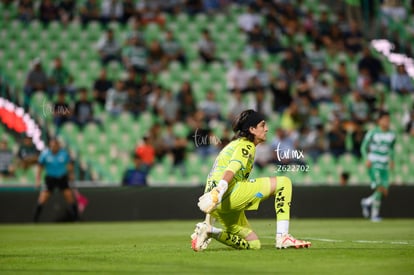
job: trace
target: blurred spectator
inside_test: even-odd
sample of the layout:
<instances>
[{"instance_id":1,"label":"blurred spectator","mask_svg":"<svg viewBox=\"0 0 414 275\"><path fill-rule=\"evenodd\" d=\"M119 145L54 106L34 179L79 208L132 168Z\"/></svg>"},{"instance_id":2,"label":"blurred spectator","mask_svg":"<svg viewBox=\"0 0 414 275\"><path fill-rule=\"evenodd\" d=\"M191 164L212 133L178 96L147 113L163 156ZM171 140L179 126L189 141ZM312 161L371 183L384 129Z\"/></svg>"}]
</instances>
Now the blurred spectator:
<instances>
[{"instance_id":1,"label":"blurred spectator","mask_svg":"<svg viewBox=\"0 0 414 275\"><path fill-rule=\"evenodd\" d=\"M47 75L43 69L42 63L41 63L40 59L36 59L31 63L31 68L28 73L25 84L24 89L25 98L24 99L24 105L25 109L29 109L30 99L31 97L34 92L38 91L47 92L48 88L48 79Z\"/></svg>"},{"instance_id":2,"label":"blurred spectator","mask_svg":"<svg viewBox=\"0 0 414 275\"><path fill-rule=\"evenodd\" d=\"M330 108L330 113L328 118L331 119L337 118L341 121L344 121L350 118L348 117L349 112L342 97L338 94L334 94L332 98L332 102L328 105Z\"/></svg>"},{"instance_id":3,"label":"blurred spectator","mask_svg":"<svg viewBox=\"0 0 414 275\"><path fill-rule=\"evenodd\" d=\"M344 34L344 43L345 49L349 54L354 55L358 53L362 50L363 42L363 35L359 27L356 22L351 22L350 26L350 30Z\"/></svg>"},{"instance_id":4,"label":"blurred spectator","mask_svg":"<svg viewBox=\"0 0 414 275\"><path fill-rule=\"evenodd\" d=\"M360 0L345 0L345 2L346 14L349 25L350 24L354 21L356 25L362 26L363 21L362 20L361 4Z\"/></svg>"},{"instance_id":5,"label":"blurred spectator","mask_svg":"<svg viewBox=\"0 0 414 275\"><path fill-rule=\"evenodd\" d=\"M391 90L398 93L403 95L408 94L410 94L414 92L413 80L411 78L407 73L403 64L397 66L397 68L396 72L391 75Z\"/></svg>"},{"instance_id":6,"label":"blurred spectator","mask_svg":"<svg viewBox=\"0 0 414 275\"><path fill-rule=\"evenodd\" d=\"M155 40L154 40L150 43L148 51L148 64L149 72L155 75L159 74L161 71L165 69L168 63L168 59L159 41Z\"/></svg>"},{"instance_id":7,"label":"blurred spectator","mask_svg":"<svg viewBox=\"0 0 414 275\"><path fill-rule=\"evenodd\" d=\"M256 14L252 5L248 5L246 11L238 17L237 21L239 28L243 31L248 33L249 32L253 29L255 25L260 25L261 21L260 17L257 13Z\"/></svg>"},{"instance_id":8,"label":"blurred spectator","mask_svg":"<svg viewBox=\"0 0 414 275\"><path fill-rule=\"evenodd\" d=\"M135 1L131 0L124 0L122 4L123 4L123 16L121 22L125 24L126 23L128 22L130 18L131 18L136 14L135 5Z\"/></svg>"},{"instance_id":9,"label":"blurred spectator","mask_svg":"<svg viewBox=\"0 0 414 275\"><path fill-rule=\"evenodd\" d=\"M211 14L217 12L219 12L222 7L222 2L224 5L225 1L215 0L203 0L203 9L207 14Z\"/></svg>"},{"instance_id":10,"label":"blurred spectator","mask_svg":"<svg viewBox=\"0 0 414 275\"><path fill-rule=\"evenodd\" d=\"M394 20L401 21L401 22L405 20L407 16L407 10L403 3L403 1L397 0L383 0L380 8L380 12L383 17L383 24L387 24L389 19Z\"/></svg>"},{"instance_id":11,"label":"blurred spectator","mask_svg":"<svg viewBox=\"0 0 414 275\"><path fill-rule=\"evenodd\" d=\"M358 88L360 93L362 97L367 103L371 112L375 111L376 107L377 96L377 92L369 75L367 71L366 70L361 72L361 73L358 77Z\"/></svg>"},{"instance_id":12,"label":"blurred spectator","mask_svg":"<svg viewBox=\"0 0 414 275\"><path fill-rule=\"evenodd\" d=\"M362 58L358 61L358 70L361 74L363 70L367 70L372 81L374 83L380 80L381 75L384 73L384 69L382 64L380 60L372 55L371 51L368 47L364 47L362 54Z\"/></svg>"},{"instance_id":13,"label":"blurred spectator","mask_svg":"<svg viewBox=\"0 0 414 275\"><path fill-rule=\"evenodd\" d=\"M257 79L259 84L260 84L260 87L264 88L268 88L268 87L270 84L270 76L269 72L265 69L261 60L257 59L256 59L254 63L254 68L250 71L251 77L251 79Z\"/></svg>"},{"instance_id":14,"label":"blurred spectator","mask_svg":"<svg viewBox=\"0 0 414 275\"><path fill-rule=\"evenodd\" d=\"M344 50L344 34L340 28L338 24L333 24L330 29L328 35L324 37L324 43L326 47L335 52L343 52Z\"/></svg>"},{"instance_id":15,"label":"blurred spectator","mask_svg":"<svg viewBox=\"0 0 414 275\"><path fill-rule=\"evenodd\" d=\"M186 175L187 172L185 162L186 157L186 153L187 141L185 137L179 137L174 134L173 124L167 122L166 129L163 135L163 138L166 150L172 157L173 161L172 169L178 169L179 169L182 175ZM176 172L172 170L171 173Z\"/></svg>"},{"instance_id":16,"label":"blurred spectator","mask_svg":"<svg viewBox=\"0 0 414 275\"><path fill-rule=\"evenodd\" d=\"M133 159L134 161L134 166L131 168L127 169L124 173L122 180L122 185L125 186L147 186L148 167L143 163L142 159L138 156L134 155Z\"/></svg>"},{"instance_id":17,"label":"blurred spectator","mask_svg":"<svg viewBox=\"0 0 414 275\"><path fill-rule=\"evenodd\" d=\"M190 94L193 95L193 89L191 83L189 81L186 81L182 82L181 86L177 94L177 100L178 102L182 102L183 101L186 94Z\"/></svg>"},{"instance_id":18,"label":"blurred spectator","mask_svg":"<svg viewBox=\"0 0 414 275\"><path fill-rule=\"evenodd\" d=\"M316 20L315 20L313 12L310 10L306 11L305 12L303 22L303 27L306 34L309 39L314 34L317 32L316 27Z\"/></svg>"},{"instance_id":19,"label":"blurred spectator","mask_svg":"<svg viewBox=\"0 0 414 275\"><path fill-rule=\"evenodd\" d=\"M0 176L9 177L13 177L15 172L15 168L13 163L14 161L14 155L12 151L8 146L8 142L4 139L0 141Z\"/></svg>"},{"instance_id":20,"label":"blurred spectator","mask_svg":"<svg viewBox=\"0 0 414 275\"><path fill-rule=\"evenodd\" d=\"M243 95L240 90L236 90L232 93L230 94L230 98L228 102L227 115L228 113L228 121L231 122L243 111L247 109L248 109L247 106L243 100Z\"/></svg>"},{"instance_id":21,"label":"blurred spectator","mask_svg":"<svg viewBox=\"0 0 414 275\"><path fill-rule=\"evenodd\" d=\"M73 119L76 124L82 129L88 123L95 123L101 126L101 122L97 119L94 116L94 112L92 103L88 98L88 92L86 88L80 88L79 91L79 100L76 101L74 106L73 115Z\"/></svg>"},{"instance_id":22,"label":"blurred spectator","mask_svg":"<svg viewBox=\"0 0 414 275\"><path fill-rule=\"evenodd\" d=\"M260 89L255 92L251 102L250 101L249 109L252 109L265 116L265 118L269 118L271 116L272 112L272 108L271 103L270 101L266 99L266 95L264 90Z\"/></svg>"},{"instance_id":23,"label":"blurred spectator","mask_svg":"<svg viewBox=\"0 0 414 275\"><path fill-rule=\"evenodd\" d=\"M265 48L269 54L277 54L280 52L285 50L285 48L283 47L279 38L280 33L279 32L274 21L267 21L266 26L262 31L263 33L263 41Z\"/></svg>"},{"instance_id":24,"label":"blurred spectator","mask_svg":"<svg viewBox=\"0 0 414 275\"><path fill-rule=\"evenodd\" d=\"M159 85L154 85L153 89L152 89L151 93L148 94L146 98L146 103L148 107L148 110L152 111L155 114L157 114L158 110L158 106L159 102L163 95L163 88Z\"/></svg>"},{"instance_id":25,"label":"blurred spectator","mask_svg":"<svg viewBox=\"0 0 414 275\"><path fill-rule=\"evenodd\" d=\"M126 73L127 73L126 78L124 81L124 87L125 89L129 89L131 88L137 90L139 89L139 79L137 74L134 69L130 68L132 69L128 69Z\"/></svg>"},{"instance_id":26,"label":"blurred spectator","mask_svg":"<svg viewBox=\"0 0 414 275\"><path fill-rule=\"evenodd\" d=\"M143 30L140 17L137 15L136 14L130 22L129 27L132 29L128 31L126 36L127 40L126 43L128 43L128 40L134 37L137 37L138 40L140 40L144 41L144 37Z\"/></svg>"},{"instance_id":27,"label":"blurred spectator","mask_svg":"<svg viewBox=\"0 0 414 275\"><path fill-rule=\"evenodd\" d=\"M405 125L405 132L411 135L413 139L414 135L414 108L409 112L409 116Z\"/></svg>"},{"instance_id":28,"label":"blurred spectator","mask_svg":"<svg viewBox=\"0 0 414 275\"><path fill-rule=\"evenodd\" d=\"M288 49L285 53L285 54L280 63L280 68L284 71L287 76L289 81L291 82L296 80L299 79L302 73L302 66L300 58L298 57L293 49Z\"/></svg>"},{"instance_id":29,"label":"blurred spectator","mask_svg":"<svg viewBox=\"0 0 414 275\"><path fill-rule=\"evenodd\" d=\"M53 65L49 79L50 83L50 89L51 97L59 91L62 90L66 91L70 95L72 100L74 100L75 99L76 89L73 82L73 77L69 71L63 65L62 60L59 56L54 59Z\"/></svg>"},{"instance_id":30,"label":"blurred spectator","mask_svg":"<svg viewBox=\"0 0 414 275\"><path fill-rule=\"evenodd\" d=\"M137 117L145 108L145 101L144 103L145 98L140 94L140 87L137 75L134 69L129 69L128 72L126 80L124 82L124 88L127 92L128 93L128 97L125 108L128 111L134 116Z\"/></svg>"},{"instance_id":31,"label":"blurred spectator","mask_svg":"<svg viewBox=\"0 0 414 275\"><path fill-rule=\"evenodd\" d=\"M262 54L265 50L265 37L260 25L256 24L258 25L254 25L253 29L247 34L248 38L247 38L246 53L250 55L256 56Z\"/></svg>"},{"instance_id":32,"label":"blurred spectator","mask_svg":"<svg viewBox=\"0 0 414 275\"><path fill-rule=\"evenodd\" d=\"M290 89L288 81L286 79L278 78L272 81L270 85L270 91L272 92L273 96L273 110L279 113L283 113L286 108L290 105L292 101L292 97L290 94Z\"/></svg>"},{"instance_id":33,"label":"blurred spectator","mask_svg":"<svg viewBox=\"0 0 414 275\"><path fill-rule=\"evenodd\" d=\"M351 136L352 145L352 149L351 151L354 156L360 159L362 155L361 154L361 147L365 133L363 129L363 124L361 124L355 123L354 126Z\"/></svg>"},{"instance_id":34,"label":"blurred spectator","mask_svg":"<svg viewBox=\"0 0 414 275\"><path fill-rule=\"evenodd\" d=\"M348 73L347 74L346 63L344 62L340 62L337 71L333 72L334 78L334 90L335 94L337 94L342 95L340 96L346 95L349 93L351 88L350 83L350 79Z\"/></svg>"},{"instance_id":35,"label":"blurred spectator","mask_svg":"<svg viewBox=\"0 0 414 275\"><path fill-rule=\"evenodd\" d=\"M19 20L26 24L36 17L33 0L21 0L20 2L19 0L17 14Z\"/></svg>"},{"instance_id":36,"label":"blurred spectator","mask_svg":"<svg viewBox=\"0 0 414 275\"><path fill-rule=\"evenodd\" d=\"M40 153L35 146L32 141L32 138L25 136L22 142L19 147L17 154L17 156L19 160L19 165L22 169L26 170L30 167L36 164L37 164L38 158Z\"/></svg>"},{"instance_id":37,"label":"blurred spectator","mask_svg":"<svg viewBox=\"0 0 414 275\"><path fill-rule=\"evenodd\" d=\"M44 25L48 25L51 21L58 20L59 11L57 5L51 0L42 0L38 9L38 15L40 20Z\"/></svg>"},{"instance_id":38,"label":"blurred spectator","mask_svg":"<svg viewBox=\"0 0 414 275\"><path fill-rule=\"evenodd\" d=\"M182 47L179 42L178 42L174 36L173 32L169 29L166 33L164 41L162 43L162 47L165 53L168 62L177 61L181 63L182 65L186 65L187 63L187 59L184 53L184 51Z\"/></svg>"},{"instance_id":39,"label":"blurred spectator","mask_svg":"<svg viewBox=\"0 0 414 275\"><path fill-rule=\"evenodd\" d=\"M198 109L202 111L204 113L206 121L209 122L212 120L221 120L221 107L219 103L220 102L217 102L215 93L211 90L209 90L206 95L205 99L199 103Z\"/></svg>"},{"instance_id":40,"label":"blurred spectator","mask_svg":"<svg viewBox=\"0 0 414 275\"><path fill-rule=\"evenodd\" d=\"M195 147L195 151L198 153L200 157L204 159L211 155L215 154L217 151L216 142L216 138L212 130L205 121L205 117L203 111L199 111L194 114L190 124L191 130L187 137L187 140L194 143Z\"/></svg>"},{"instance_id":41,"label":"blurred spectator","mask_svg":"<svg viewBox=\"0 0 414 275\"><path fill-rule=\"evenodd\" d=\"M166 155L167 151L167 144L165 144L163 136L163 128L162 128L160 123L154 123L151 127L148 132L148 136L151 143L155 151L155 156L156 160L154 161L159 161ZM168 124L168 123L169 122L165 123Z\"/></svg>"},{"instance_id":42,"label":"blurred spectator","mask_svg":"<svg viewBox=\"0 0 414 275\"><path fill-rule=\"evenodd\" d=\"M312 81L307 80L304 76L302 76L295 82L296 86L294 93L295 98L301 99L306 98L311 102L313 102L312 89L319 81L320 77L310 80Z\"/></svg>"},{"instance_id":43,"label":"blurred spectator","mask_svg":"<svg viewBox=\"0 0 414 275\"><path fill-rule=\"evenodd\" d=\"M316 82L314 86L312 87L311 91L312 101L316 103L316 104L323 103L328 103L332 102L332 98L333 92L332 88L329 85L326 79L322 79L322 80Z\"/></svg>"},{"instance_id":44,"label":"blurred spectator","mask_svg":"<svg viewBox=\"0 0 414 275\"><path fill-rule=\"evenodd\" d=\"M121 62L120 55L121 48L119 44L116 39L114 32L112 29L108 28L104 34L99 40L97 43L96 47L98 50L99 55L102 63L105 67L108 63L112 61Z\"/></svg>"},{"instance_id":45,"label":"blurred spectator","mask_svg":"<svg viewBox=\"0 0 414 275\"><path fill-rule=\"evenodd\" d=\"M254 163L256 166L257 167L261 170L273 161L272 160L273 155L272 153L272 149L268 142L262 142L256 146L256 151Z\"/></svg>"},{"instance_id":46,"label":"blurred spectator","mask_svg":"<svg viewBox=\"0 0 414 275\"><path fill-rule=\"evenodd\" d=\"M244 64L242 60L238 59L236 61L234 66L230 68L226 75L227 83L227 87L229 91L233 91L237 89L241 91L242 93L246 93L249 89L249 85L250 75L249 71L244 68Z\"/></svg>"},{"instance_id":47,"label":"blurred spectator","mask_svg":"<svg viewBox=\"0 0 414 275\"><path fill-rule=\"evenodd\" d=\"M217 60L216 53L216 45L210 34L209 30L207 29L203 29L202 32L202 36L198 42L197 44L198 50L199 55L201 58L205 63L209 63Z\"/></svg>"},{"instance_id":48,"label":"blurred spectator","mask_svg":"<svg viewBox=\"0 0 414 275\"><path fill-rule=\"evenodd\" d=\"M341 155L345 153L346 149L345 144L346 132L340 120L338 119L334 119L331 123L330 127L331 127L327 135L328 136L329 144L329 150L334 156L336 158L340 157Z\"/></svg>"},{"instance_id":49,"label":"blurred spectator","mask_svg":"<svg viewBox=\"0 0 414 275\"><path fill-rule=\"evenodd\" d=\"M342 186L346 186L348 183L350 174L347 172L341 172L340 175L340 185Z\"/></svg>"},{"instance_id":50,"label":"blurred spectator","mask_svg":"<svg viewBox=\"0 0 414 275\"><path fill-rule=\"evenodd\" d=\"M54 103L53 112L53 120L57 128L59 128L65 123L69 121L72 115L72 111L69 105L66 100L66 94L64 90L60 90L57 95L57 99Z\"/></svg>"},{"instance_id":51,"label":"blurred spectator","mask_svg":"<svg viewBox=\"0 0 414 275\"><path fill-rule=\"evenodd\" d=\"M90 22L93 21L98 21L100 18L100 8L97 0L86 0L82 6L81 5L79 14L80 12L81 21L84 26Z\"/></svg>"},{"instance_id":52,"label":"blurred spectator","mask_svg":"<svg viewBox=\"0 0 414 275\"><path fill-rule=\"evenodd\" d=\"M273 158L276 164L284 165L289 164L295 163L296 159L293 158L293 153L295 149L296 151L295 144L295 139L292 134L281 128L277 128L275 131L274 136L271 142L271 149L273 153Z\"/></svg>"},{"instance_id":53,"label":"blurred spectator","mask_svg":"<svg viewBox=\"0 0 414 275\"><path fill-rule=\"evenodd\" d=\"M143 8L139 10L140 15L142 24L145 25L152 24L156 24L162 27L164 27L165 23L166 23L166 19L164 15L158 7L154 7L144 6Z\"/></svg>"},{"instance_id":54,"label":"blurred spectator","mask_svg":"<svg viewBox=\"0 0 414 275\"><path fill-rule=\"evenodd\" d=\"M304 157L309 155L313 158L311 159L316 159L319 155L316 154L317 151L314 149L317 149L316 138L315 132L313 132L310 128L305 125L300 128L298 132L298 136L296 140L295 139L295 143L294 147L298 150L302 151L304 153Z\"/></svg>"},{"instance_id":55,"label":"blurred spectator","mask_svg":"<svg viewBox=\"0 0 414 275\"><path fill-rule=\"evenodd\" d=\"M318 33L321 38L321 40L325 40L329 35L329 34L331 27L331 23L329 20L328 13L326 10L322 10L320 14L320 15L319 19L317 23L317 27Z\"/></svg>"},{"instance_id":56,"label":"blurred spectator","mask_svg":"<svg viewBox=\"0 0 414 275\"><path fill-rule=\"evenodd\" d=\"M364 124L370 121L370 110L368 105L364 100L361 95L359 91L354 91L350 100L348 108L352 121L357 124Z\"/></svg>"},{"instance_id":57,"label":"blurred spectator","mask_svg":"<svg viewBox=\"0 0 414 275\"><path fill-rule=\"evenodd\" d=\"M307 121L310 116L311 110L314 105L312 105L311 101L306 97L302 97L295 99L297 106L301 106L298 109L298 120L300 124L300 127L303 127Z\"/></svg>"},{"instance_id":58,"label":"blurred spectator","mask_svg":"<svg viewBox=\"0 0 414 275\"><path fill-rule=\"evenodd\" d=\"M318 125L322 125L323 123L319 110L317 105L313 106L312 106L309 111L309 115L306 119L306 125L312 130L316 129Z\"/></svg>"},{"instance_id":59,"label":"blurred spectator","mask_svg":"<svg viewBox=\"0 0 414 275\"><path fill-rule=\"evenodd\" d=\"M106 100L106 104L105 109L112 115L118 115L125 110L125 106L128 98L128 96L127 92L124 87L124 82L121 80L117 80L116 83L115 87L109 89L108 92Z\"/></svg>"},{"instance_id":60,"label":"blurred spectator","mask_svg":"<svg viewBox=\"0 0 414 275\"><path fill-rule=\"evenodd\" d=\"M312 69L308 60L308 58L303 45L302 43L296 43L294 49L294 53L296 57L299 61L301 65L301 76L305 76L310 73Z\"/></svg>"},{"instance_id":61,"label":"blurred spectator","mask_svg":"<svg viewBox=\"0 0 414 275\"><path fill-rule=\"evenodd\" d=\"M142 74L144 75L140 75L139 88L139 92L140 96L145 97L146 97L151 94L153 90L156 85L152 82L146 74ZM143 103L146 104L145 100Z\"/></svg>"},{"instance_id":62,"label":"blurred spectator","mask_svg":"<svg viewBox=\"0 0 414 275\"><path fill-rule=\"evenodd\" d=\"M311 130L308 137L305 137L311 140L310 141L310 145L307 149L307 155L308 155L315 161L324 153L327 151L329 145L329 141L326 134L324 130L323 124L318 124L315 129Z\"/></svg>"},{"instance_id":63,"label":"blurred spectator","mask_svg":"<svg viewBox=\"0 0 414 275\"><path fill-rule=\"evenodd\" d=\"M122 60L125 68L129 69L132 68L140 75L147 73L148 69L148 51L144 43L144 41L137 36L133 36L128 39L127 45L122 49Z\"/></svg>"},{"instance_id":64,"label":"blurred spectator","mask_svg":"<svg viewBox=\"0 0 414 275\"><path fill-rule=\"evenodd\" d=\"M106 99L108 90L113 87L112 81L108 80L106 71L103 67L100 72L99 77L94 81L93 88L93 96L95 101L99 103L102 107L104 107L106 103Z\"/></svg>"},{"instance_id":65,"label":"blurred spectator","mask_svg":"<svg viewBox=\"0 0 414 275\"><path fill-rule=\"evenodd\" d=\"M101 20L103 24L106 24L112 21L121 22L124 16L123 3L123 1L121 0L102 0L101 3Z\"/></svg>"},{"instance_id":66,"label":"blurred spectator","mask_svg":"<svg viewBox=\"0 0 414 275\"><path fill-rule=\"evenodd\" d=\"M150 168L151 168L154 163L155 159L155 150L151 142L149 135L145 135L142 140L137 146L135 149L135 155L141 159L143 164L149 169Z\"/></svg>"},{"instance_id":67,"label":"blurred spectator","mask_svg":"<svg viewBox=\"0 0 414 275\"><path fill-rule=\"evenodd\" d=\"M125 110L132 114L134 117L138 117L145 109L145 104L143 101L143 97L140 95L138 90L131 86L126 86L127 94L128 94L127 101L125 105Z\"/></svg>"},{"instance_id":68,"label":"blurred spectator","mask_svg":"<svg viewBox=\"0 0 414 275\"><path fill-rule=\"evenodd\" d=\"M286 108L283 112L280 120L281 126L284 129L290 132L297 131L302 124L302 123L299 112L297 103L294 101L292 101L288 108Z\"/></svg>"},{"instance_id":69,"label":"blurred spectator","mask_svg":"<svg viewBox=\"0 0 414 275\"><path fill-rule=\"evenodd\" d=\"M193 114L195 113L197 109L195 101L193 95L190 93L185 93L182 99L182 102L180 99L179 103L180 101L178 112L178 119L182 122L188 122L190 118L191 119Z\"/></svg>"},{"instance_id":70,"label":"blurred spectator","mask_svg":"<svg viewBox=\"0 0 414 275\"><path fill-rule=\"evenodd\" d=\"M203 0L185 0L184 3L185 7L185 11L190 15L192 16L195 15L204 11Z\"/></svg>"},{"instance_id":71,"label":"blurred spectator","mask_svg":"<svg viewBox=\"0 0 414 275\"><path fill-rule=\"evenodd\" d=\"M66 25L71 21L74 19L76 12L76 1L74 0L62 0L58 5L59 14L59 18L61 22L65 25Z\"/></svg>"},{"instance_id":72,"label":"blurred spectator","mask_svg":"<svg viewBox=\"0 0 414 275\"><path fill-rule=\"evenodd\" d=\"M326 54L324 50L322 48L320 43L316 42L312 44L312 49L307 52L306 60L307 59L311 67L315 69L316 70L321 71L325 70L326 66L326 61L325 63L326 58Z\"/></svg>"}]
</instances>

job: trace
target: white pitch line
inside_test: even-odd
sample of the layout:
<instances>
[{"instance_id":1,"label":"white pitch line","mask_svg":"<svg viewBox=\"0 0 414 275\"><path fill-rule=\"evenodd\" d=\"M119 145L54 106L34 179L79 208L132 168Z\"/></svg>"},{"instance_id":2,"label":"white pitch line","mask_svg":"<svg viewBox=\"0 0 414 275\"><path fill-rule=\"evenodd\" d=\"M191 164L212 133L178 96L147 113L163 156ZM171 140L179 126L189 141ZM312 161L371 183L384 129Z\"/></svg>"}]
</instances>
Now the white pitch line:
<instances>
[{"instance_id":1,"label":"white pitch line","mask_svg":"<svg viewBox=\"0 0 414 275\"><path fill-rule=\"evenodd\" d=\"M306 238L304 237L303 239L313 240L325 242L344 242L344 240L327 239L323 238Z\"/></svg>"},{"instance_id":2,"label":"white pitch line","mask_svg":"<svg viewBox=\"0 0 414 275\"><path fill-rule=\"evenodd\" d=\"M354 240L351 242L358 243L370 243L375 244L384 243L384 241L378 241L372 240L374 241L370 240Z\"/></svg>"},{"instance_id":3,"label":"white pitch line","mask_svg":"<svg viewBox=\"0 0 414 275\"><path fill-rule=\"evenodd\" d=\"M335 239L317 238L307 237L303 237L303 239L308 240L318 241L325 242L345 242L360 243L379 244L384 244L403 245L407 245L414 246L414 243L411 243L411 241L393 241L373 240L349 240L351 241ZM274 237L270 236L266 236L262 238L270 239L274 239Z\"/></svg>"}]
</instances>

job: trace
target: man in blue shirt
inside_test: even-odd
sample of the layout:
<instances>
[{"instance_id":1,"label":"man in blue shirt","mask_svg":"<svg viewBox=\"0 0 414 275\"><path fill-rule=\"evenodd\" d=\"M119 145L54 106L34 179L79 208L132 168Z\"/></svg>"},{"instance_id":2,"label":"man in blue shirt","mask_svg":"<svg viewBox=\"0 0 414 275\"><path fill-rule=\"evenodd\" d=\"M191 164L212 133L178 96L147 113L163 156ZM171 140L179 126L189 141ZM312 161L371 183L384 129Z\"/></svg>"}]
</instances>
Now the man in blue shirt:
<instances>
[{"instance_id":1,"label":"man in blue shirt","mask_svg":"<svg viewBox=\"0 0 414 275\"><path fill-rule=\"evenodd\" d=\"M72 169L73 169L69 155L67 151L61 147L57 139L51 139L49 143L49 147L40 154L38 161L39 164L36 179L36 187L40 187L41 183L41 176L44 169L45 173L45 185L41 188L34 216L34 221L37 222L44 205L49 199L55 188L59 188L62 192L65 200L70 206L71 214L74 220L78 220L78 213L75 198L69 186L69 177L73 177Z\"/></svg>"},{"instance_id":2,"label":"man in blue shirt","mask_svg":"<svg viewBox=\"0 0 414 275\"><path fill-rule=\"evenodd\" d=\"M143 163L141 158L140 157L135 155L134 158L134 167L125 171L122 181L122 185L127 186L146 186L147 184L148 167Z\"/></svg>"}]
</instances>

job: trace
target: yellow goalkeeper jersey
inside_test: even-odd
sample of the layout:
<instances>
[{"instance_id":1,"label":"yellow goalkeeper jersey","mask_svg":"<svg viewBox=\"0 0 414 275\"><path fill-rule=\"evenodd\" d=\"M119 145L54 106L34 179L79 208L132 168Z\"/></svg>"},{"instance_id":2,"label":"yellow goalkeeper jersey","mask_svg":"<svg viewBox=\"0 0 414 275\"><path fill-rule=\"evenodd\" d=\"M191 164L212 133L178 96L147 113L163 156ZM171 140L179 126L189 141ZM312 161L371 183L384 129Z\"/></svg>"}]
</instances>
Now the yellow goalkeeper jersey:
<instances>
[{"instance_id":1,"label":"yellow goalkeeper jersey","mask_svg":"<svg viewBox=\"0 0 414 275\"><path fill-rule=\"evenodd\" d=\"M254 143L245 138L240 138L230 142L229 144L225 146L216 158L214 163L208 176L206 185L205 192L209 192L222 178L224 173L227 169L229 164L232 162L238 162L241 164L241 168L235 174L232 180L229 184L228 190L232 190L236 182L247 180L253 167L255 152L255 147Z\"/></svg>"}]
</instances>

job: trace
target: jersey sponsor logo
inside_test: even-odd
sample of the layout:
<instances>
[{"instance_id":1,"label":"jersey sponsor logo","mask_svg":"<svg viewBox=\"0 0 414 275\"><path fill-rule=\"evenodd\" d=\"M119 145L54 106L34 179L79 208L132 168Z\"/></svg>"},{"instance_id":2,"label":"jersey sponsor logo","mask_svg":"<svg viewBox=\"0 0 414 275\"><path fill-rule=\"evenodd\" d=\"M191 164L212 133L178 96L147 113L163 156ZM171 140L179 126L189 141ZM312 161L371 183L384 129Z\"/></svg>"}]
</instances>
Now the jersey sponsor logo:
<instances>
[{"instance_id":1,"label":"jersey sponsor logo","mask_svg":"<svg viewBox=\"0 0 414 275\"><path fill-rule=\"evenodd\" d=\"M375 133L372 138L374 142L378 143L387 142L385 143L390 143L395 139L395 135L392 133Z\"/></svg>"}]
</instances>

